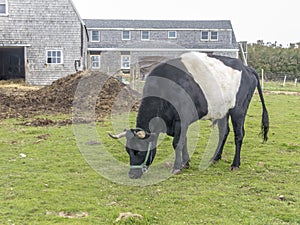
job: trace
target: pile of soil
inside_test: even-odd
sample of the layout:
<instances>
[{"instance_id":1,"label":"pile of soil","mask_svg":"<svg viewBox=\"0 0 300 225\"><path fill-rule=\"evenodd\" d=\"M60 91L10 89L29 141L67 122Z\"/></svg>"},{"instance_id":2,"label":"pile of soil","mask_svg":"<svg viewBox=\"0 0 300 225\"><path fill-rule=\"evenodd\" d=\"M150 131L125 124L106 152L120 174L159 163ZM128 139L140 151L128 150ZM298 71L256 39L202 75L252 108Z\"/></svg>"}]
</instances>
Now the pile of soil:
<instances>
[{"instance_id":1,"label":"pile of soil","mask_svg":"<svg viewBox=\"0 0 300 225\"><path fill-rule=\"evenodd\" d=\"M79 72L57 80L53 82L50 86L46 86L37 90L18 91L16 87L13 92L12 92L0 87L0 119L11 118L30 118L37 115L54 114L71 114L73 110L77 114L86 114L83 116L77 116L85 120L87 119L86 111L92 111L95 113L91 119L95 120L100 120L111 113L113 108L113 112L121 112L125 110L135 111L138 107L140 98L140 94L130 88L115 78L107 76L106 74L99 72Z\"/></svg>"}]
</instances>

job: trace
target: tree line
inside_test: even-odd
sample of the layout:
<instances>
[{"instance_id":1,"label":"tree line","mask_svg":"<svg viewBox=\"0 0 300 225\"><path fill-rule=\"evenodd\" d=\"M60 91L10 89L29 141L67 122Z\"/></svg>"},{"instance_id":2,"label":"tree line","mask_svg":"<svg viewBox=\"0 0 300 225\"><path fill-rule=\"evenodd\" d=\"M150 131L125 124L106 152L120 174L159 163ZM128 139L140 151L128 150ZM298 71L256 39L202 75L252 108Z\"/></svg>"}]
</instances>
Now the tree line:
<instances>
[{"instance_id":1,"label":"tree line","mask_svg":"<svg viewBox=\"0 0 300 225\"><path fill-rule=\"evenodd\" d=\"M284 76L287 76L287 80L294 80L296 77L299 81L300 75L300 43L290 44L289 48L284 48L275 44L267 43L266 45L263 41L259 41L254 44L247 44L247 56L248 64L257 70L260 74L263 68L265 78L268 80L282 80Z\"/></svg>"}]
</instances>

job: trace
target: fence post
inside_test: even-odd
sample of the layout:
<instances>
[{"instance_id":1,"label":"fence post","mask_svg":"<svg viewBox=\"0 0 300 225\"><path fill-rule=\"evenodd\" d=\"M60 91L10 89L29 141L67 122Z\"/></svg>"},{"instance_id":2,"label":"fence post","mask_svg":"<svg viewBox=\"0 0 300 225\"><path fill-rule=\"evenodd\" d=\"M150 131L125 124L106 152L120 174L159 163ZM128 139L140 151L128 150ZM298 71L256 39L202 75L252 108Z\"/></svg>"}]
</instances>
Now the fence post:
<instances>
[{"instance_id":1,"label":"fence post","mask_svg":"<svg viewBox=\"0 0 300 225\"><path fill-rule=\"evenodd\" d=\"M263 91L264 89L264 69L261 69L261 73L262 79L261 77L262 81L262 85L261 86Z\"/></svg>"},{"instance_id":2,"label":"fence post","mask_svg":"<svg viewBox=\"0 0 300 225\"><path fill-rule=\"evenodd\" d=\"M297 87L297 78L295 78L295 87Z\"/></svg>"},{"instance_id":3,"label":"fence post","mask_svg":"<svg viewBox=\"0 0 300 225\"><path fill-rule=\"evenodd\" d=\"M286 77L288 76L285 75L283 83L283 88L285 86L286 82Z\"/></svg>"},{"instance_id":4,"label":"fence post","mask_svg":"<svg viewBox=\"0 0 300 225\"><path fill-rule=\"evenodd\" d=\"M140 67L141 66L137 65L136 70L136 92L137 90L140 94L141 89L140 91L140 83L141 85L140 80Z\"/></svg>"},{"instance_id":5,"label":"fence post","mask_svg":"<svg viewBox=\"0 0 300 225\"><path fill-rule=\"evenodd\" d=\"M135 68L132 64L130 67L130 75L129 84L131 89L135 88L134 87L133 78L134 78Z\"/></svg>"}]
</instances>

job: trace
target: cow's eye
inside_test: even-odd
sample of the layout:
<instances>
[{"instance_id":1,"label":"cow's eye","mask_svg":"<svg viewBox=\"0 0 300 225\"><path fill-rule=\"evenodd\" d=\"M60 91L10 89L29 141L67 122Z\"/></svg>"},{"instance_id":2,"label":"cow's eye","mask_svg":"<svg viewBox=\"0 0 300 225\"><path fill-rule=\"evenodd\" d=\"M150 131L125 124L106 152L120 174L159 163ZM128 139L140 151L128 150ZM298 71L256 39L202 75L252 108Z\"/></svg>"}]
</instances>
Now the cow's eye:
<instances>
[{"instance_id":1,"label":"cow's eye","mask_svg":"<svg viewBox=\"0 0 300 225\"><path fill-rule=\"evenodd\" d=\"M139 151L133 151L133 153L135 156L139 154Z\"/></svg>"}]
</instances>

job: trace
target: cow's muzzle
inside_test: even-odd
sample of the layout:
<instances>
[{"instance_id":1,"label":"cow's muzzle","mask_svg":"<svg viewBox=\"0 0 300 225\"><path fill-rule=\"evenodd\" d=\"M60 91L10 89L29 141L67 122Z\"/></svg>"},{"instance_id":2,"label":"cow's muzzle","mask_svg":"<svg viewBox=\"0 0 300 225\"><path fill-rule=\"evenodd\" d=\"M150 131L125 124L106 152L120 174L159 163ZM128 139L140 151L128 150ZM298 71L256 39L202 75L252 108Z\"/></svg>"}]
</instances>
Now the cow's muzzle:
<instances>
[{"instance_id":1,"label":"cow's muzzle","mask_svg":"<svg viewBox=\"0 0 300 225\"><path fill-rule=\"evenodd\" d=\"M131 168L129 172L129 178L134 179L142 178L141 177L142 175L147 172L148 168L149 167L145 167L143 168Z\"/></svg>"},{"instance_id":2,"label":"cow's muzzle","mask_svg":"<svg viewBox=\"0 0 300 225\"><path fill-rule=\"evenodd\" d=\"M143 173L142 169L130 169L129 174L129 178L133 179L137 179L141 177L143 174Z\"/></svg>"}]
</instances>

